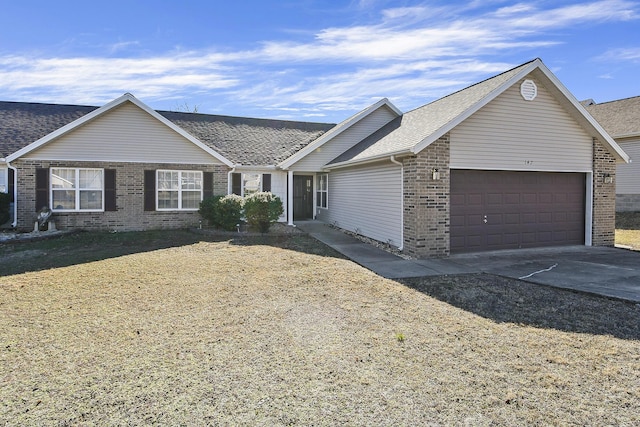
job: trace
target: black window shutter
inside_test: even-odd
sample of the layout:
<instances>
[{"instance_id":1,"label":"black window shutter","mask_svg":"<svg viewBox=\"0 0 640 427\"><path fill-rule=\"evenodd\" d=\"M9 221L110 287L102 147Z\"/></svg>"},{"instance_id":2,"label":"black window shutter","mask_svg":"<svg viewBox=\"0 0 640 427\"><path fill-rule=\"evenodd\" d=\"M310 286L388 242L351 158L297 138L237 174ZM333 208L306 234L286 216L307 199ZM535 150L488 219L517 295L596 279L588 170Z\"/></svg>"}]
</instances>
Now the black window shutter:
<instances>
[{"instance_id":1,"label":"black window shutter","mask_svg":"<svg viewBox=\"0 0 640 427\"><path fill-rule=\"evenodd\" d=\"M105 211L117 211L116 198L116 169L104 169L104 184L105 186L104 191L105 191L104 198L105 196L104 203Z\"/></svg>"},{"instance_id":2,"label":"black window shutter","mask_svg":"<svg viewBox=\"0 0 640 427\"><path fill-rule=\"evenodd\" d=\"M241 195L242 191L242 174L240 173L232 173L232 194Z\"/></svg>"},{"instance_id":3,"label":"black window shutter","mask_svg":"<svg viewBox=\"0 0 640 427\"><path fill-rule=\"evenodd\" d=\"M156 170L144 170L144 211L155 211L156 207Z\"/></svg>"},{"instance_id":4,"label":"black window shutter","mask_svg":"<svg viewBox=\"0 0 640 427\"><path fill-rule=\"evenodd\" d=\"M13 169L8 169L8 194L9 192L11 198L10 201L14 203L14 196L15 198L14 191L15 193L14 179L15 173Z\"/></svg>"},{"instance_id":5,"label":"black window shutter","mask_svg":"<svg viewBox=\"0 0 640 427\"><path fill-rule=\"evenodd\" d=\"M49 168L36 168L35 173L35 187L36 193L35 210L38 211L42 208L49 205Z\"/></svg>"},{"instance_id":6,"label":"black window shutter","mask_svg":"<svg viewBox=\"0 0 640 427\"><path fill-rule=\"evenodd\" d=\"M262 177L262 191L265 192L271 192L271 174L263 174Z\"/></svg>"},{"instance_id":7,"label":"black window shutter","mask_svg":"<svg viewBox=\"0 0 640 427\"><path fill-rule=\"evenodd\" d=\"M211 172L203 172L203 198L205 199L213 196L213 173Z\"/></svg>"}]
</instances>

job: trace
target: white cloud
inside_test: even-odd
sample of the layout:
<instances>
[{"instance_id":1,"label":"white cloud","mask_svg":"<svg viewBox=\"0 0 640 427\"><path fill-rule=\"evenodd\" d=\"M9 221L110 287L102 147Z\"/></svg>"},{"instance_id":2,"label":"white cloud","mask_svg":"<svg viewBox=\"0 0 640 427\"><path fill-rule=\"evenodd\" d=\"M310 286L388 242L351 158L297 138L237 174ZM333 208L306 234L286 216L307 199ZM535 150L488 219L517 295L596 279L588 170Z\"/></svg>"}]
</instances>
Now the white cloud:
<instances>
[{"instance_id":1,"label":"white cloud","mask_svg":"<svg viewBox=\"0 0 640 427\"><path fill-rule=\"evenodd\" d=\"M596 59L606 61L625 62L640 63L640 47L635 47L633 48L620 48L612 49L608 51Z\"/></svg>"},{"instance_id":2,"label":"white cloud","mask_svg":"<svg viewBox=\"0 0 640 427\"><path fill-rule=\"evenodd\" d=\"M541 9L538 2L523 2L500 7L506 2L499 0L446 6L425 5L390 8L380 11L379 20L366 25L324 28L310 40L263 41L254 50L222 52L213 50L173 51L154 56L109 58L133 46L139 47L138 41L119 41L108 47L105 57L58 58L33 55L0 55L0 91L9 98L27 100L36 94L39 101L88 103L99 105L128 91L153 105L154 101L183 99L189 94L218 99L217 105L239 104L300 117L319 117L332 111L357 110L380 97L389 97L401 107L413 107L517 64L485 59L496 57L502 52L524 51L560 44L547 30L553 29L569 30L578 25L608 21L622 21L638 18L637 3L624 0L602 0ZM612 49L605 55L621 60L640 62L640 48ZM360 0L360 8L371 7L371 1ZM496 6L487 12L489 5Z\"/></svg>"}]
</instances>

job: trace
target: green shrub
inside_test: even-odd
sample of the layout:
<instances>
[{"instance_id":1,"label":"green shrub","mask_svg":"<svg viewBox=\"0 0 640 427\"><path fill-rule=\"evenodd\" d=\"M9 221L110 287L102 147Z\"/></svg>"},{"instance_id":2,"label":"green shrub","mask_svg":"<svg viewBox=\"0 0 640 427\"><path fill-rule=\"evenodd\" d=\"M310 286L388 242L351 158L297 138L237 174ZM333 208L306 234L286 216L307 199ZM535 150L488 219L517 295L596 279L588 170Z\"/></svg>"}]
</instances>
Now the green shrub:
<instances>
[{"instance_id":1,"label":"green shrub","mask_svg":"<svg viewBox=\"0 0 640 427\"><path fill-rule=\"evenodd\" d=\"M10 202L11 198L10 194L6 193L0 193L0 225L6 223L10 218Z\"/></svg>"},{"instance_id":2,"label":"green shrub","mask_svg":"<svg viewBox=\"0 0 640 427\"><path fill-rule=\"evenodd\" d=\"M208 221L210 225L229 231L235 231L242 218L243 210L243 198L239 196L231 194L226 196L217 196L206 198L201 202L199 212L202 217Z\"/></svg>"},{"instance_id":3,"label":"green shrub","mask_svg":"<svg viewBox=\"0 0 640 427\"><path fill-rule=\"evenodd\" d=\"M280 198L269 192L256 192L244 198L244 211L247 222L252 228L257 229L263 233L267 233L272 223L276 221L284 211L282 202Z\"/></svg>"}]
</instances>

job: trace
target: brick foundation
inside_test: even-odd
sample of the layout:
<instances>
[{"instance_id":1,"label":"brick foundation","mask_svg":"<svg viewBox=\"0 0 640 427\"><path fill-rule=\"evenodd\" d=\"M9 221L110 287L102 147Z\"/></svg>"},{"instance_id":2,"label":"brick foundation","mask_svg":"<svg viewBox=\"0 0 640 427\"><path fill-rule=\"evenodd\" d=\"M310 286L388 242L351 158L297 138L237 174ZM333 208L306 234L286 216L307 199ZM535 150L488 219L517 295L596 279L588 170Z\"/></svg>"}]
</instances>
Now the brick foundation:
<instances>
[{"instance_id":1,"label":"brick foundation","mask_svg":"<svg viewBox=\"0 0 640 427\"><path fill-rule=\"evenodd\" d=\"M227 193L227 167L223 165L185 165L107 162L49 161L18 160L12 163L17 169L17 228L26 231L32 230L36 219L35 196L35 168L64 167L78 167L116 169L116 211L104 212L76 212L54 213L52 217L58 229L75 228L91 230L132 231L154 229L180 228L198 225L201 219L198 211L144 211L144 171L159 169L188 170L198 170L213 173L214 184L213 189L215 195L223 195Z\"/></svg>"}]
</instances>

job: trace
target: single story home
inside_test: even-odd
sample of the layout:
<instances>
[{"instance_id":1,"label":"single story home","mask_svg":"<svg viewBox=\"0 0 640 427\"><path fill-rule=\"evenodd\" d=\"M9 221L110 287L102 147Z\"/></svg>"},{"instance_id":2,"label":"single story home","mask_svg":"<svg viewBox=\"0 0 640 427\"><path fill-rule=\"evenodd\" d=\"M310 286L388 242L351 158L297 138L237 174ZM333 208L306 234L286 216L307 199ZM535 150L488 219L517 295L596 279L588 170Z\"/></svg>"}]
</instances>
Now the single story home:
<instances>
[{"instance_id":1,"label":"single story home","mask_svg":"<svg viewBox=\"0 0 640 427\"><path fill-rule=\"evenodd\" d=\"M0 102L0 180L14 195L14 227L31 229L38 209L49 205L59 228L106 229L116 231L193 226L199 223L198 204L207 195L272 191L284 201L285 212L281 220L291 225L300 220L315 219L392 245L417 258L446 256L452 253L558 245L614 245L616 164L630 161L626 153L538 58L404 114L387 99L382 99L337 125L174 112L155 111L128 93L101 107Z\"/></svg>"},{"instance_id":2,"label":"single story home","mask_svg":"<svg viewBox=\"0 0 640 427\"><path fill-rule=\"evenodd\" d=\"M584 101L587 110L602 126L607 132L631 158L639 161L619 164L617 168L616 179L616 210L620 212L640 211L640 95L624 99L601 103L596 103L592 100Z\"/></svg>"}]
</instances>

